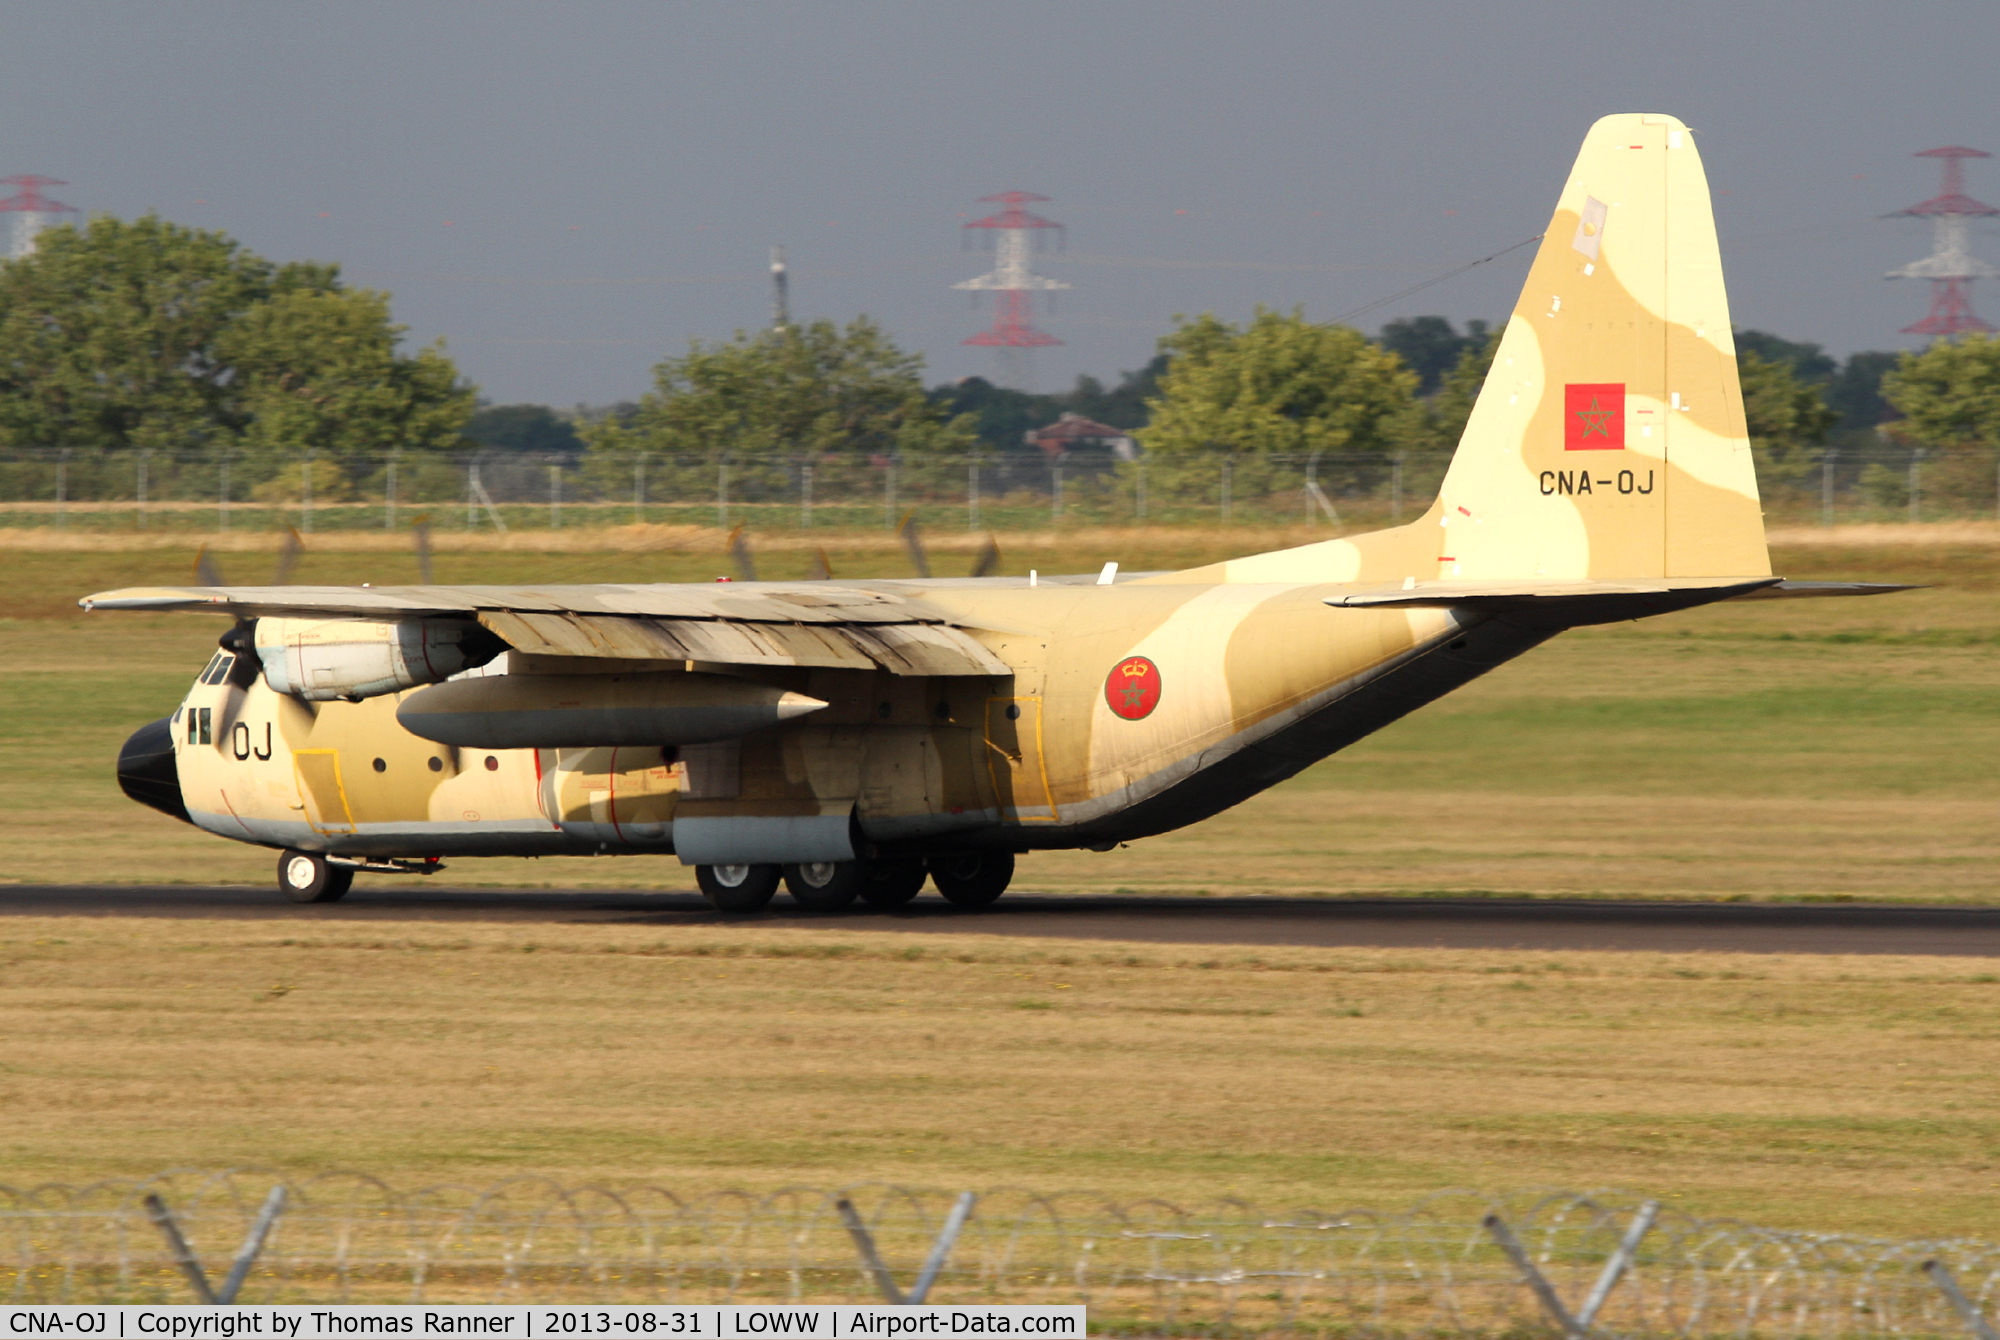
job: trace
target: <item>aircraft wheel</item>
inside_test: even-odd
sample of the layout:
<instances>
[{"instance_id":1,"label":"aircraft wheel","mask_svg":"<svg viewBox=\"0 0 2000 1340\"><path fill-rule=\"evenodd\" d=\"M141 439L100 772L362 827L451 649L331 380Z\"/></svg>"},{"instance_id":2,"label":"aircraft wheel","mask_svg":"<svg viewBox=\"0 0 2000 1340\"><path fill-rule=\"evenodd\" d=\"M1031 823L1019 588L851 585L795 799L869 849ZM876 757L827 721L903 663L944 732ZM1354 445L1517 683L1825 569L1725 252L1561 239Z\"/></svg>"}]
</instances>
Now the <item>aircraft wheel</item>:
<instances>
[{"instance_id":1,"label":"aircraft wheel","mask_svg":"<svg viewBox=\"0 0 2000 1340\"><path fill-rule=\"evenodd\" d=\"M838 912L850 906L861 892L867 880L862 863L850 861L790 864L783 867L784 883L793 900L802 910L818 913Z\"/></svg>"},{"instance_id":2,"label":"aircraft wheel","mask_svg":"<svg viewBox=\"0 0 2000 1340\"><path fill-rule=\"evenodd\" d=\"M331 865L323 855L287 849L282 855L278 864L278 880L280 889L289 900L299 903L321 903L339 900L350 890L354 873L351 868Z\"/></svg>"},{"instance_id":3,"label":"aircraft wheel","mask_svg":"<svg viewBox=\"0 0 2000 1340\"><path fill-rule=\"evenodd\" d=\"M766 907L774 895L779 881L779 866L760 865L700 865L696 867L697 883L704 897L717 911L738 914L755 913Z\"/></svg>"},{"instance_id":4,"label":"aircraft wheel","mask_svg":"<svg viewBox=\"0 0 2000 1340\"><path fill-rule=\"evenodd\" d=\"M1004 893L1014 872L1015 860L1013 852L985 850L943 854L929 857L926 862L931 877L941 894L954 905L965 907L987 907Z\"/></svg>"},{"instance_id":5,"label":"aircraft wheel","mask_svg":"<svg viewBox=\"0 0 2000 1340\"><path fill-rule=\"evenodd\" d=\"M869 861L865 868L866 878L860 890L859 897L871 907L890 908L906 905L922 891L928 872L921 859Z\"/></svg>"}]
</instances>

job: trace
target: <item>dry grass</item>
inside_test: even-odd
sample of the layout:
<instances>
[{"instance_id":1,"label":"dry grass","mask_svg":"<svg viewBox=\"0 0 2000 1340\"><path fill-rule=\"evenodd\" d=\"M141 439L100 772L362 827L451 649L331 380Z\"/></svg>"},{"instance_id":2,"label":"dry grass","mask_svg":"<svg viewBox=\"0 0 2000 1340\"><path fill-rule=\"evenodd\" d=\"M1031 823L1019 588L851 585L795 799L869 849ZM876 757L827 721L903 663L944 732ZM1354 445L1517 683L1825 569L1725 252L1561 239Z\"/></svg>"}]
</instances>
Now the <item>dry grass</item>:
<instances>
[{"instance_id":1,"label":"dry grass","mask_svg":"<svg viewBox=\"0 0 2000 1340\"><path fill-rule=\"evenodd\" d=\"M336 910L293 926L227 922L12 919L0 928L0 1100L8 1111L0 1158L6 1181L66 1179L258 1160L299 1171L362 1166L398 1182L489 1179L517 1171L688 1187L877 1179L936 1186L995 1185L1316 1204L1393 1203L1445 1186L1618 1185L1671 1195L1689 1209L1785 1225L1900 1234L2000 1233L1991 1115L2000 1096L2000 982L1977 961L1354 950L1230 951L1111 945L1033 948L973 938L763 929L343 925Z\"/></svg>"}]
</instances>

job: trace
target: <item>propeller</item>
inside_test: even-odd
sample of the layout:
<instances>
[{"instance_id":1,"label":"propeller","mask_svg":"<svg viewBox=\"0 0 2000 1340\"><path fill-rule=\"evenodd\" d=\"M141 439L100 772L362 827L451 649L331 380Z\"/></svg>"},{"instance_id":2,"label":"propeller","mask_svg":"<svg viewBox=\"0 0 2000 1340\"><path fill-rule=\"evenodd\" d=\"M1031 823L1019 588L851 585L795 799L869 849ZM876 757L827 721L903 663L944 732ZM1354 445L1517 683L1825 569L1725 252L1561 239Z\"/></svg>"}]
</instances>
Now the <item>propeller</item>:
<instances>
[{"instance_id":1,"label":"propeller","mask_svg":"<svg viewBox=\"0 0 2000 1340\"><path fill-rule=\"evenodd\" d=\"M193 563L193 575L198 585L209 587L219 587L225 584L205 542L198 550Z\"/></svg>"},{"instance_id":2,"label":"propeller","mask_svg":"<svg viewBox=\"0 0 2000 1340\"><path fill-rule=\"evenodd\" d=\"M739 523L730 533L727 551L734 558L741 580L755 582L757 578L754 561L744 530L744 523Z\"/></svg>"},{"instance_id":3,"label":"propeller","mask_svg":"<svg viewBox=\"0 0 2000 1340\"><path fill-rule=\"evenodd\" d=\"M994 575L998 571L1001 560L1001 553L995 536L989 532L985 542L975 560L970 576L974 578L982 578Z\"/></svg>"},{"instance_id":4,"label":"propeller","mask_svg":"<svg viewBox=\"0 0 2000 1340\"><path fill-rule=\"evenodd\" d=\"M281 547L272 584L280 586L289 584L300 557L306 550L298 530L287 524L285 539Z\"/></svg>"},{"instance_id":5,"label":"propeller","mask_svg":"<svg viewBox=\"0 0 2000 1340\"><path fill-rule=\"evenodd\" d=\"M431 537L431 526L428 512L417 517L413 523L414 543L420 584L431 585L433 580Z\"/></svg>"},{"instance_id":6,"label":"propeller","mask_svg":"<svg viewBox=\"0 0 2000 1340\"><path fill-rule=\"evenodd\" d=\"M824 547L816 547L813 562L807 573L806 580L817 581L831 580L832 571L828 557Z\"/></svg>"},{"instance_id":7,"label":"propeller","mask_svg":"<svg viewBox=\"0 0 2000 1340\"><path fill-rule=\"evenodd\" d=\"M921 540L920 531L912 510L906 513L896 531L904 544L913 567L920 578L930 578L932 574L926 551Z\"/></svg>"}]
</instances>

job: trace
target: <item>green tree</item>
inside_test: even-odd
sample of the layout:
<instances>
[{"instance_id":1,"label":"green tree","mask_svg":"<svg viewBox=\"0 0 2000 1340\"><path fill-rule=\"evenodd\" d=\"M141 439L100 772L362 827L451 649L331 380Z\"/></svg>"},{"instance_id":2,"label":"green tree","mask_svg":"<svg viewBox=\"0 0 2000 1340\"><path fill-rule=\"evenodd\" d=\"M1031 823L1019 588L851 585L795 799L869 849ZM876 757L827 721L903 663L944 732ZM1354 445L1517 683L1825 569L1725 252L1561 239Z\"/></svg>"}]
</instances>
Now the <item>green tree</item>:
<instances>
[{"instance_id":1,"label":"green tree","mask_svg":"<svg viewBox=\"0 0 2000 1340\"><path fill-rule=\"evenodd\" d=\"M1408 368L1419 376L1419 395L1430 396L1438 390L1446 377L1462 360L1466 353L1482 348L1488 342L1488 323L1478 320L1468 321L1465 334L1458 333L1447 318L1440 316L1422 316L1391 321L1384 325L1376 340L1382 347L1397 354Z\"/></svg>"},{"instance_id":2,"label":"green tree","mask_svg":"<svg viewBox=\"0 0 2000 1340\"><path fill-rule=\"evenodd\" d=\"M540 403L480 407L467 422L465 433L467 437L492 449L536 455L574 456L584 448L573 421Z\"/></svg>"},{"instance_id":3,"label":"green tree","mask_svg":"<svg viewBox=\"0 0 2000 1340\"><path fill-rule=\"evenodd\" d=\"M10 445L112 450L235 447L288 454L310 446L345 455L452 443L472 403L447 359L435 347L408 358L394 352L402 328L391 324L385 295L342 289L335 266L308 262L275 265L220 233L189 229L149 215L128 222L99 215L81 229L59 228L41 234L35 253L0 265L0 440Z\"/></svg>"},{"instance_id":4,"label":"green tree","mask_svg":"<svg viewBox=\"0 0 2000 1340\"><path fill-rule=\"evenodd\" d=\"M1208 313L1191 320L1176 316L1176 329L1159 342L1170 359L1158 396L1148 401L1151 419L1141 438L1154 457L1184 456L1220 450L1249 455L1327 451L1348 453L1387 452L1408 441L1418 412L1413 396L1419 380L1397 357L1351 328L1307 323L1301 309L1285 314L1259 307L1251 321L1241 329Z\"/></svg>"},{"instance_id":5,"label":"green tree","mask_svg":"<svg viewBox=\"0 0 2000 1340\"><path fill-rule=\"evenodd\" d=\"M1826 437L1840 417L1826 405L1820 386L1800 379L1791 362L1771 361L1748 349L1742 349L1737 357L1748 434L1761 477L1767 482L1795 482L1817 466Z\"/></svg>"},{"instance_id":6,"label":"green tree","mask_svg":"<svg viewBox=\"0 0 2000 1340\"><path fill-rule=\"evenodd\" d=\"M443 451L459 445L476 400L473 389L459 385L455 368L436 345L402 357L394 347L405 328L391 323L388 295L368 290L285 292L252 306L223 332L215 346L235 375L230 391L245 424L241 440L252 453L279 457L304 449L350 462L391 449Z\"/></svg>"},{"instance_id":7,"label":"green tree","mask_svg":"<svg viewBox=\"0 0 2000 1340\"><path fill-rule=\"evenodd\" d=\"M1455 450L1463 434L1473 408L1489 372L1501 339L1501 331L1484 332L1483 323L1474 321L1468 324L1481 330L1483 337L1476 343L1468 343L1426 407L1427 431L1425 435L1434 449L1445 451Z\"/></svg>"},{"instance_id":8,"label":"green tree","mask_svg":"<svg viewBox=\"0 0 2000 1340\"><path fill-rule=\"evenodd\" d=\"M1881 382L1884 397L1905 416L1903 433L1920 445L1938 448L1977 446L1991 450L2000 449L2000 337L1974 333L1953 341L1938 341L1921 353L1906 353Z\"/></svg>"},{"instance_id":9,"label":"green tree","mask_svg":"<svg viewBox=\"0 0 2000 1340\"><path fill-rule=\"evenodd\" d=\"M692 342L687 354L661 362L654 368L654 387L625 421L610 417L584 422L579 431L591 451L601 456L645 452L705 459L777 459L795 455L857 459L894 454L918 457L970 451L975 441L969 424L950 418L926 396L921 380L922 358L900 350L873 321L863 315L842 328L825 319L775 332L738 333L730 342Z\"/></svg>"}]
</instances>

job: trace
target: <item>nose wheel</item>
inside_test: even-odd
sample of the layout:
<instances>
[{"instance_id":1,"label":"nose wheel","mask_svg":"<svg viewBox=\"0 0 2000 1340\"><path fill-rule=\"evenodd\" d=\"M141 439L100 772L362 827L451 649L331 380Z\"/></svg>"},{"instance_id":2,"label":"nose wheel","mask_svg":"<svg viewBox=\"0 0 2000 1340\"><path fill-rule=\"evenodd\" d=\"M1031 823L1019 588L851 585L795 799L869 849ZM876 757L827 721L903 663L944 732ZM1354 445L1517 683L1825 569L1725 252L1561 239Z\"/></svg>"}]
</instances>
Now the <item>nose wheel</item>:
<instances>
[{"instance_id":1,"label":"nose wheel","mask_svg":"<svg viewBox=\"0 0 2000 1340\"><path fill-rule=\"evenodd\" d=\"M287 849L278 862L278 881L280 890L289 900L299 903L323 903L337 901L350 890L354 873L351 868L331 865L323 855Z\"/></svg>"}]
</instances>

